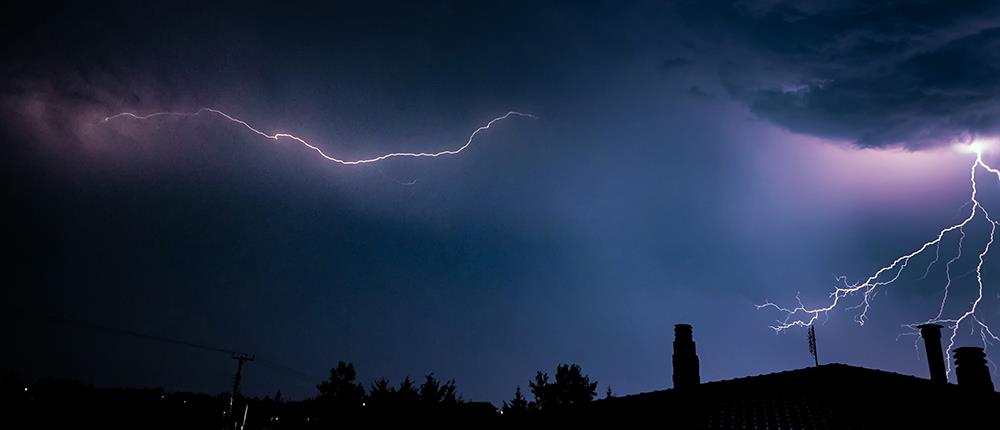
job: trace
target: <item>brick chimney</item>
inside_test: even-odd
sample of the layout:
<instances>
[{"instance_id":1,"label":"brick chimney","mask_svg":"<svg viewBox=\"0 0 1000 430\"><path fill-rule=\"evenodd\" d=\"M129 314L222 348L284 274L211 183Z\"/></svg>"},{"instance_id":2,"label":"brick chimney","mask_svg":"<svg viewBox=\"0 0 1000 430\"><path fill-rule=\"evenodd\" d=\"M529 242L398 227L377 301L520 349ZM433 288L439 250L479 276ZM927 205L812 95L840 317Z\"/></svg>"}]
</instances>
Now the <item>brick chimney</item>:
<instances>
[{"instance_id":1,"label":"brick chimney","mask_svg":"<svg viewBox=\"0 0 1000 430\"><path fill-rule=\"evenodd\" d=\"M989 371L986 365L986 357L983 348L975 347L961 347L954 350L955 366L955 370L959 386L966 389L990 393L994 392L994 388Z\"/></svg>"},{"instance_id":2,"label":"brick chimney","mask_svg":"<svg viewBox=\"0 0 1000 430\"><path fill-rule=\"evenodd\" d=\"M918 327L924 342L931 381L942 383L948 383L947 378L944 359L940 343L942 326L938 324L923 324Z\"/></svg>"},{"instance_id":3,"label":"brick chimney","mask_svg":"<svg viewBox=\"0 0 1000 430\"><path fill-rule=\"evenodd\" d=\"M696 352L695 342L693 341L692 326L688 324L675 324L675 338L673 344L673 354L672 358L673 366L673 384L674 388L679 390L691 388L700 384L699 365L699 361Z\"/></svg>"}]
</instances>

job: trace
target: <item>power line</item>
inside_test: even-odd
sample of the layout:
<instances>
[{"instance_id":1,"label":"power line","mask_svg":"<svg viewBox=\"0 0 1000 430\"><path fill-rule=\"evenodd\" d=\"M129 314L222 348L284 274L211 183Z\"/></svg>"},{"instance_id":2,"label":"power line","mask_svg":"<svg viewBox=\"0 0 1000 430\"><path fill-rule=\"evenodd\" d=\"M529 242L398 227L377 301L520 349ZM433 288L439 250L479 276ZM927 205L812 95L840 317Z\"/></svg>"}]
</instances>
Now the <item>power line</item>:
<instances>
[{"instance_id":1,"label":"power line","mask_svg":"<svg viewBox=\"0 0 1000 430\"><path fill-rule=\"evenodd\" d=\"M15 312L27 316L67 325L91 329L108 333L122 335L136 338L198 349L206 351L228 354L233 354L238 353L237 351L164 336L154 335L139 332L86 321L68 318L60 316L45 314L18 307L6 305L0 305L0 310Z\"/></svg>"},{"instance_id":2,"label":"power line","mask_svg":"<svg viewBox=\"0 0 1000 430\"><path fill-rule=\"evenodd\" d=\"M54 323L77 327L112 334L196 349L204 351L220 353L232 356L247 354L231 349L209 345L182 339L150 334L88 321L47 314L12 305L0 305L0 313L17 314L27 317L43 320ZM306 373L265 358L257 358L258 363L271 370L294 377L302 382L313 383L319 379L315 379Z\"/></svg>"}]
</instances>

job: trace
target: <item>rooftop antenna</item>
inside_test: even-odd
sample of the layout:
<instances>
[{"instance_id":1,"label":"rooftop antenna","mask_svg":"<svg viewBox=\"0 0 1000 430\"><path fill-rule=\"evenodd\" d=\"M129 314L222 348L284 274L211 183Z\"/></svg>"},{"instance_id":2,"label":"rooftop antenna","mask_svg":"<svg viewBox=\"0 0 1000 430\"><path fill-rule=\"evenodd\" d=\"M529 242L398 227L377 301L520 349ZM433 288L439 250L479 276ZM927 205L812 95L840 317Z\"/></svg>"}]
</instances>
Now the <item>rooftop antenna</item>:
<instances>
[{"instance_id":1,"label":"rooftop antenna","mask_svg":"<svg viewBox=\"0 0 1000 430\"><path fill-rule=\"evenodd\" d=\"M808 332L808 339L810 354L813 356L815 365L817 367L819 366L818 359L816 340L815 330L815 326L810 325Z\"/></svg>"}]
</instances>

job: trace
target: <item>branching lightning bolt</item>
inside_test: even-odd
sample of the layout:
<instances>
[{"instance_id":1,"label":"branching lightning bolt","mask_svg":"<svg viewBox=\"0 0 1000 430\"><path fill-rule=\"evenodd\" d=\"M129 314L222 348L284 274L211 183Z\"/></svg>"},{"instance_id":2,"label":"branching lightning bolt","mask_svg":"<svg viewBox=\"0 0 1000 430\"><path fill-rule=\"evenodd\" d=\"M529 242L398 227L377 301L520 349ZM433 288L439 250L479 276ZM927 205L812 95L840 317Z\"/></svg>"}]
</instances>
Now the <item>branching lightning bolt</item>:
<instances>
[{"instance_id":1,"label":"branching lightning bolt","mask_svg":"<svg viewBox=\"0 0 1000 430\"><path fill-rule=\"evenodd\" d=\"M985 347L994 342L1000 342L1000 339L988 325L981 320L977 312L984 296L983 266L993 245L999 223L981 203L978 197L977 171L982 170L996 177L1000 184L1000 171L983 161L983 146L972 143L967 148L977 156L970 169L971 197L966 206L972 207L969 212L959 223L943 228L934 238L907 254L900 256L861 282L848 283L846 277L837 277L839 285L829 296L831 301L824 307L808 307L796 296L797 306L792 308L780 306L772 302L756 305L757 309L772 308L785 314L784 318L771 327L776 333L795 327L807 327L813 325L819 317L840 306L842 301L850 296L861 295L861 302L847 307L847 309L862 309L854 320L861 325L865 324L871 305L871 300L880 288L889 286L897 280L913 258L934 247L934 258L925 270L924 279L940 258L940 246L946 236L957 231L959 235L957 255L945 262L946 282L943 289L943 296L936 316L922 322L902 325L917 333L919 324L942 324L950 333L946 354L950 357L959 328L965 323L973 333L978 332ZM987 242L976 255L977 259L974 271L978 290L975 298L966 309L951 317L945 317L945 310L953 284L952 265L963 257L962 248L966 239L966 227L980 216L989 223L989 234ZM951 369L950 360L946 360L946 375L950 375Z\"/></svg>"},{"instance_id":2,"label":"branching lightning bolt","mask_svg":"<svg viewBox=\"0 0 1000 430\"><path fill-rule=\"evenodd\" d=\"M352 160L346 160L327 154L319 147L290 133L280 133L268 134L251 125L247 122L215 108L203 107L193 112L160 112L144 115L128 112L124 112L103 118L104 123L121 118L129 118L137 120L146 120L158 117L172 116L177 117L192 117L207 113L213 114L224 119L242 126L260 136L277 141L283 139L292 140L314 151L326 160L343 165L358 165L375 163L392 158L413 158L438 157L458 154L471 146L476 137L479 133L489 129L496 123L512 117L520 117L538 119L535 115L513 111L509 111L505 114L492 119L485 124L475 129L469 136L464 144L454 149L443 150L436 152L395 152L383 154L372 158Z\"/></svg>"}]
</instances>

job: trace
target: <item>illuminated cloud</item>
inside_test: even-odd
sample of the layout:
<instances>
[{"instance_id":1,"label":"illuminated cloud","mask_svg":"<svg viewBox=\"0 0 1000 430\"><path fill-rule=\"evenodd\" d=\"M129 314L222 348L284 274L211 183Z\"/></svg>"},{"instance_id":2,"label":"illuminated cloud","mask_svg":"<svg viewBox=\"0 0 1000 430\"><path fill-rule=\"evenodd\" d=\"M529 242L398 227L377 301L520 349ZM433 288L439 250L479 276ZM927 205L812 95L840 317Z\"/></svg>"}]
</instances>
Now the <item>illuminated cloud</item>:
<instances>
[{"instance_id":1,"label":"illuminated cloud","mask_svg":"<svg viewBox=\"0 0 1000 430\"><path fill-rule=\"evenodd\" d=\"M957 142L967 142L975 136L996 134L1000 125L996 112L1000 104L1000 22L983 18L997 16L1000 4L993 2L892 2L876 5L864 1L840 3L760 1L756 2L694 2L681 7L678 14L690 29L698 51L718 58L718 74L725 90L759 117L796 133L850 142L863 147L900 146L914 150Z\"/></svg>"}]
</instances>

